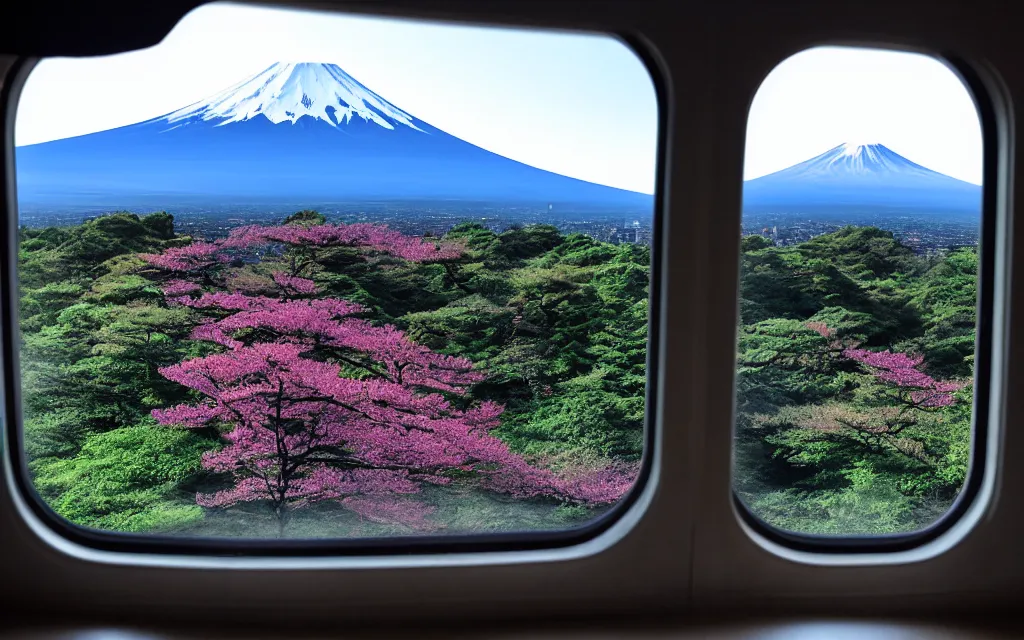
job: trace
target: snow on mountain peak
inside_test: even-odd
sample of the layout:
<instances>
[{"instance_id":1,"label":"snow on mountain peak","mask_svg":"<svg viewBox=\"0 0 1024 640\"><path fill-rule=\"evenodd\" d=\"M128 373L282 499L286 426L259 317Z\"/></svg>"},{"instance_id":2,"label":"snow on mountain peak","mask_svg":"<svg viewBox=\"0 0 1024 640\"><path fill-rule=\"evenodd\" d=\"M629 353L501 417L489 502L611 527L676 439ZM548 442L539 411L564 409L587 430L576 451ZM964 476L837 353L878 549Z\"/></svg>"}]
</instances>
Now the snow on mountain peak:
<instances>
[{"instance_id":1,"label":"snow on mountain peak","mask_svg":"<svg viewBox=\"0 0 1024 640\"><path fill-rule=\"evenodd\" d=\"M412 116L393 105L357 81L335 64L306 62L298 63L278 62L259 73L213 96L164 116L161 120L176 126L198 121L213 121L217 126L250 120L262 116L276 124L287 121L293 123L303 116L308 116L338 128L358 118L392 130L399 125L422 131Z\"/></svg>"},{"instance_id":2,"label":"snow on mountain peak","mask_svg":"<svg viewBox=\"0 0 1024 640\"><path fill-rule=\"evenodd\" d=\"M834 147L812 158L778 171L744 182L744 213L763 212L820 215L852 221L847 215L890 214L897 211L912 214L970 216L976 223L980 208L980 187L931 170L904 157L881 144L858 144L846 143Z\"/></svg>"},{"instance_id":3,"label":"snow on mountain peak","mask_svg":"<svg viewBox=\"0 0 1024 640\"><path fill-rule=\"evenodd\" d=\"M805 184L821 184L828 183L870 186L893 183L927 185L939 181L949 180L960 181L922 166L898 154L882 144L863 144L843 143L805 161L773 173L749 181L758 184L780 180L791 180Z\"/></svg>"},{"instance_id":4,"label":"snow on mountain peak","mask_svg":"<svg viewBox=\"0 0 1024 640\"><path fill-rule=\"evenodd\" d=\"M870 154L884 147L882 145L874 143L858 143L848 142L841 145L841 155L848 156L858 156L864 153Z\"/></svg>"},{"instance_id":5,"label":"snow on mountain peak","mask_svg":"<svg viewBox=\"0 0 1024 640\"><path fill-rule=\"evenodd\" d=\"M881 144L865 144L843 143L818 156L784 171L802 174L808 176L814 175L821 176L859 175L866 178L870 176L882 177L897 174L905 176L926 177L938 174L903 157Z\"/></svg>"}]
</instances>

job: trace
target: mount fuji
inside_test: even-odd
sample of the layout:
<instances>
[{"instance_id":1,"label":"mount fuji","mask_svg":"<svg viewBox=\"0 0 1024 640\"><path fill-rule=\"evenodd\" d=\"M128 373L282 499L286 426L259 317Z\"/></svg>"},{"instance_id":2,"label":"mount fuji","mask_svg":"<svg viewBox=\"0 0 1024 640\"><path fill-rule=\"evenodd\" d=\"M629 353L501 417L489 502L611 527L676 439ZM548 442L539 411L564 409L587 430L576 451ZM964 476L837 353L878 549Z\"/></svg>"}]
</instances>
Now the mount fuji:
<instances>
[{"instance_id":1,"label":"mount fuji","mask_svg":"<svg viewBox=\"0 0 1024 640\"><path fill-rule=\"evenodd\" d=\"M365 87L336 65L316 63L279 63L203 101L147 121L105 131L16 148L17 189L20 206L69 206L118 207L331 202L340 203L453 200L504 203L555 203L651 212L654 198L649 195L600 185L542 170L482 149L419 120ZM510 126L496 119L493 126Z\"/></svg>"},{"instance_id":2,"label":"mount fuji","mask_svg":"<svg viewBox=\"0 0 1024 640\"><path fill-rule=\"evenodd\" d=\"M816 157L777 172L747 181L744 185L743 202L744 213L793 213L827 215L841 215L853 213L883 213L920 215L942 215L946 217L979 219L981 207L981 187L950 177L914 163L880 144L859 145L842 144Z\"/></svg>"}]
</instances>

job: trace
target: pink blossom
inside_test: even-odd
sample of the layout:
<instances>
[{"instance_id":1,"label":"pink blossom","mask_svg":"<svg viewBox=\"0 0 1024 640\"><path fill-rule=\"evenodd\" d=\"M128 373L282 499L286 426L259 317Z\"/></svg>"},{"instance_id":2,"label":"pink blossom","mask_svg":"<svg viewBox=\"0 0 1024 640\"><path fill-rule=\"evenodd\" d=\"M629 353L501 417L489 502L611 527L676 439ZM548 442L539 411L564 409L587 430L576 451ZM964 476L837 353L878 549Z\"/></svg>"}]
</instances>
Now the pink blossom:
<instances>
[{"instance_id":1,"label":"pink blossom","mask_svg":"<svg viewBox=\"0 0 1024 640\"><path fill-rule=\"evenodd\" d=\"M341 246L360 247L417 262L450 260L460 257L464 247L457 243L436 243L424 239L404 235L385 226L365 223L351 224L325 224L309 226L286 225L271 227L253 225L234 229L223 243L224 248L247 248L258 244L281 243L296 246L323 247L336 247Z\"/></svg>"},{"instance_id":2,"label":"pink blossom","mask_svg":"<svg viewBox=\"0 0 1024 640\"><path fill-rule=\"evenodd\" d=\"M835 331L823 322L809 322L804 323L806 327L816 332L823 337L830 338L835 335Z\"/></svg>"},{"instance_id":3,"label":"pink blossom","mask_svg":"<svg viewBox=\"0 0 1024 640\"><path fill-rule=\"evenodd\" d=\"M923 362L923 356L912 356L903 353L886 351L875 352L862 349L848 348L843 351L843 356L869 366L877 378L903 388L914 389L909 392L910 401L915 405L921 407L943 407L952 405L955 401L953 393L963 387L963 383L952 381L940 382L918 369Z\"/></svg>"},{"instance_id":4,"label":"pink blossom","mask_svg":"<svg viewBox=\"0 0 1024 640\"><path fill-rule=\"evenodd\" d=\"M167 302L195 309L201 317L190 338L219 344L227 350L159 369L160 375L202 395L202 402L152 411L155 419L164 425L194 428L210 425L229 426L222 448L205 453L202 466L213 472L228 474L235 480L230 489L196 496L198 505L213 508L254 501L269 503L277 513L330 499L368 520L431 529L430 508L410 498L425 484L448 484L452 473L474 475L483 486L521 498L545 497L582 504L605 504L619 499L631 485L637 469L624 466L555 472L528 464L491 433L500 423L503 407L491 401L458 407L449 401L486 377L467 359L440 354L418 344L392 325L378 326L355 316L366 311L361 305L333 298L310 299L317 290L314 281L294 275L302 266L272 274L282 298L225 291L203 291L199 284L179 279L166 283ZM405 236L380 225L359 224L238 228L224 241L192 245L142 257L156 267L203 277L204 284L218 286L214 268L226 261L226 252L279 242L298 248L349 246L420 262L452 259L461 255L462 245L436 243ZM343 377L342 371L360 370L358 378Z\"/></svg>"},{"instance_id":5,"label":"pink blossom","mask_svg":"<svg viewBox=\"0 0 1024 640\"><path fill-rule=\"evenodd\" d=\"M179 272L192 272L199 271L219 262L227 261L227 257L221 253L222 249L220 245L216 243L197 242L183 247L170 248L159 254L140 254L139 257L154 266L168 271Z\"/></svg>"},{"instance_id":6,"label":"pink blossom","mask_svg":"<svg viewBox=\"0 0 1024 640\"><path fill-rule=\"evenodd\" d=\"M419 511L407 506L381 507L396 495L416 493L423 482L444 484L446 471L474 472L487 487L521 498L548 497L588 504L613 502L627 490L633 476L620 470L603 470L566 476L529 465L490 432L499 425L502 407L488 401L466 409L456 409L442 394L417 392L425 382L447 389L474 381L467 372L449 370L443 377L435 369L449 362L445 357L404 344L393 354L411 354L405 370L426 372L399 380L388 375L388 367L377 364L380 377L358 380L341 377L339 364L306 358L307 344L281 342L229 343L228 333L216 333L223 327L263 327L283 335L302 332L324 344L333 343L339 322L316 317L313 301L244 301L236 295L221 297L232 307L253 308L195 328L202 338L213 336L233 350L193 359L159 370L164 377L204 394L207 403L153 412L162 424L198 427L215 421L235 426L225 437L225 446L204 456L203 465L211 471L229 473L236 479L234 488L198 498L200 505L213 507L258 499L293 509L319 500L336 500L369 518L409 516L403 524L420 525ZM283 308L314 313L313 319L263 318ZM366 344L361 347L369 352L382 347ZM228 322L241 317L247 320L241 323ZM323 328L319 335L310 326Z\"/></svg>"},{"instance_id":7,"label":"pink blossom","mask_svg":"<svg viewBox=\"0 0 1024 640\"><path fill-rule=\"evenodd\" d=\"M283 289L288 293L307 294L311 294L316 293L317 289L315 283L311 280L299 277L291 276L283 272L274 272L273 277L274 281Z\"/></svg>"},{"instance_id":8,"label":"pink blossom","mask_svg":"<svg viewBox=\"0 0 1024 640\"><path fill-rule=\"evenodd\" d=\"M236 349L245 346L243 342L235 340L223 331L221 327L213 323L206 323L195 326L190 334L191 339L213 342L232 349Z\"/></svg>"},{"instance_id":9,"label":"pink blossom","mask_svg":"<svg viewBox=\"0 0 1024 640\"><path fill-rule=\"evenodd\" d=\"M390 325L379 327L349 316L364 311L360 305L337 299L301 300L287 300L231 293L204 293L201 297L177 299L178 303L198 309L212 309L238 312L203 327L193 337L223 344L240 330L257 329L275 334L283 338L306 338L308 342L345 351L360 351L359 362L364 362L367 370L402 384L427 387L441 391L457 391L482 380L483 374L473 369L473 364L465 359L438 354L409 340L403 332Z\"/></svg>"},{"instance_id":10,"label":"pink blossom","mask_svg":"<svg viewBox=\"0 0 1024 640\"><path fill-rule=\"evenodd\" d=\"M187 405L183 404L166 409L157 409L153 411L153 415L161 424L178 425L189 427L199 427L204 426L217 415L217 407L208 405Z\"/></svg>"},{"instance_id":11,"label":"pink blossom","mask_svg":"<svg viewBox=\"0 0 1024 640\"><path fill-rule=\"evenodd\" d=\"M176 279L166 283L163 288L163 292L166 296L177 297L185 296L187 294L193 293L201 290L201 287L195 283L183 280Z\"/></svg>"}]
</instances>

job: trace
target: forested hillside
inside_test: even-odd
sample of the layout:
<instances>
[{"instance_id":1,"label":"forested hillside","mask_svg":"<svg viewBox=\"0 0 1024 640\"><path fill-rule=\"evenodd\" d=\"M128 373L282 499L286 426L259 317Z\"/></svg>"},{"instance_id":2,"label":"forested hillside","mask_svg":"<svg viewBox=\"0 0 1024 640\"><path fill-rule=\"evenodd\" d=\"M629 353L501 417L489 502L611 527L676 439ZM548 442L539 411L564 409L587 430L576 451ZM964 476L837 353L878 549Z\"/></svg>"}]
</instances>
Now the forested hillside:
<instances>
[{"instance_id":1,"label":"forested hillside","mask_svg":"<svg viewBox=\"0 0 1024 640\"><path fill-rule=\"evenodd\" d=\"M299 212L282 227L251 228L215 244L175 235L171 215L114 214L71 228L21 229L20 264L25 443L36 488L58 513L78 524L107 529L233 535L269 528L266 505L289 513L291 535L364 535L424 529L454 531L564 526L595 516L624 493L636 471L642 448L646 346L648 250L634 245L612 246L579 235L561 236L553 227L533 226L496 234L474 224L459 225L434 245L368 225L327 225L315 212ZM238 393L273 380L292 391L285 401L219 396L194 380L226 357L236 376L213 381ZM315 375L362 385L358 401L336 389L317 389L313 400L299 371L315 364L335 367ZM239 363L268 344L278 349L257 376ZM272 422L285 442L285 453L259 449L258 437ZM281 486L269 495L246 494L255 478L265 478L269 464ZM195 419L213 405L247 414L245 420L226 414ZM275 409L295 413L287 424L270 415ZM437 440L412 442L411 435L429 433Z\"/></svg>"},{"instance_id":2,"label":"forested hillside","mask_svg":"<svg viewBox=\"0 0 1024 640\"><path fill-rule=\"evenodd\" d=\"M977 254L973 248L958 249L941 258L922 258L880 229L848 227L792 247L777 248L759 235L743 239L739 357L736 486L740 495L758 516L781 528L823 534L887 533L914 530L927 525L947 510L964 482L970 450L972 376L974 356Z\"/></svg>"},{"instance_id":3,"label":"forested hillside","mask_svg":"<svg viewBox=\"0 0 1024 640\"><path fill-rule=\"evenodd\" d=\"M649 250L636 244L613 245L539 224L495 233L474 224L458 225L442 238L409 238L374 225L332 225L307 210L276 226L239 228L223 239L179 237L169 214L110 214L71 228L21 229L19 253L25 446L36 488L57 513L77 524L111 530L202 535L340 536L565 527L599 515L627 491L642 455L647 343ZM744 238L738 385L736 491L755 513L779 527L815 533L896 532L922 527L946 510L964 481L969 457L977 260L974 249L958 249L941 258L922 258L878 228L849 228L783 249L758 236Z\"/></svg>"}]
</instances>

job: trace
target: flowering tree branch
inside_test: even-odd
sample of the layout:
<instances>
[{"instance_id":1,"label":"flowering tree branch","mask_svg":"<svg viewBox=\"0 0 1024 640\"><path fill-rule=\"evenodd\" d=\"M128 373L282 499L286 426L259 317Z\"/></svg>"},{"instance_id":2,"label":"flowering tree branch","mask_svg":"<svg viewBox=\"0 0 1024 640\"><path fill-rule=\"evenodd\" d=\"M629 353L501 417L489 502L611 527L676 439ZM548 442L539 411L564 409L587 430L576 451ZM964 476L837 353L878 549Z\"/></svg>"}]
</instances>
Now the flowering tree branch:
<instances>
[{"instance_id":1,"label":"flowering tree branch","mask_svg":"<svg viewBox=\"0 0 1024 640\"><path fill-rule=\"evenodd\" d=\"M456 255L459 248L420 241L374 225L285 226L281 227L243 227L220 243L204 243L197 249L182 248L142 257L152 265L177 275L163 287L169 304L190 308L202 315L190 338L222 345L225 351L159 369L163 376L197 392L204 400L152 412L160 424L190 428L219 426L226 430L224 447L203 456L204 468L232 476L232 487L196 498L200 505L212 508L257 501L269 503L283 527L290 510L330 499L366 519L429 528L429 507L410 498L425 484L449 484L455 476L475 478L483 487L521 498L547 497L586 505L614 503L631 486L636 469L620 466L561 474L530 465L490 432L499 425L503 406L488 401L461 409L451 402L485 377L469 360L440 354L413 342L393 325L376 326L356 316L365 311L361 305L334 298L315 298L316 283L289 270L272 274L280 297L208 289L189 279L205 272L204 283L218 282L208 274L226 261L223 253L271 241L298 247L359 246L415 261L444 260ZM355 379L345 376L344 366L358 366L365 376Z\"/></svg>"}]
</instances>

